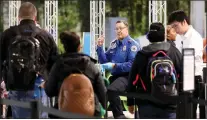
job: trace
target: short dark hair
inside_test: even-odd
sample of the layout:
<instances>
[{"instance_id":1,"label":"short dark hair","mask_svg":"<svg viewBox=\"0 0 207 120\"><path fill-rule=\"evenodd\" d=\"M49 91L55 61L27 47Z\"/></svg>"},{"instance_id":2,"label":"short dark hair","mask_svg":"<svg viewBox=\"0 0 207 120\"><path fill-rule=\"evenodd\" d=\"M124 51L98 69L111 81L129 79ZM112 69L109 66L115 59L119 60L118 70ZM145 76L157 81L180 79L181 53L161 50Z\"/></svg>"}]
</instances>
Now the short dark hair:
<instances>
[{"instance_id":1,"label":"short dark hair","mask_svg":"<svg viewBox=\"0 0 207 120\"><path fill-rule=\"evenodd\" d=\"M23 3L22 3L19 9L19 17L23 19L32 19L37 16L37 10L35 6L33 6L35 5L30 2L25 2Z\"/></svg>"},{"instance_id":2,"label":"short dark hair","mask_svg":"<svg viewBox=\"0 0 207 120\"><path fill-rule=\"evenodd\" d=\"M129 26L127 21L123 20L119 20L115 23L117 24L118 23L123 23L127 28Z\"/></svg>"},{"instance_id":3,"label":"short dark hair","mask_svg":"<svg viewBox=\"0 0 207 120\"><path fill-rule=\"evenodd\" d=\"M64 48L67 53L78 52L78 48L80 44L80 37L74 32L65 31L61 33L60 34L60 38L62 45L63 43Z\"/></svg>"},{"instance_id":4,"label":"short dark hair","mask_svg":"<svg viewBox=\"0 0 207 120\"><path fill-rule=\"evenodd\" d=\"M150 29L147 35L148 40L151 42L163 42L165 39L165 29L163 24L158 22L154 22L156 23L153 23L150 25Z\"/></svg>"},{"instance_id":5,"label":"short dark hair","mask_svg":"<svg viewBox=\"0 0 207 120\"><path fill-rule=\"evenodd\" d=\"M179 22L183 22L185 19L189 26L190 22L189 19L185 12L181 10L175 10L177 11L173 11L169 16L168 20L168 24L170 24L176 21Z\"/></svg>"}]
</instances>

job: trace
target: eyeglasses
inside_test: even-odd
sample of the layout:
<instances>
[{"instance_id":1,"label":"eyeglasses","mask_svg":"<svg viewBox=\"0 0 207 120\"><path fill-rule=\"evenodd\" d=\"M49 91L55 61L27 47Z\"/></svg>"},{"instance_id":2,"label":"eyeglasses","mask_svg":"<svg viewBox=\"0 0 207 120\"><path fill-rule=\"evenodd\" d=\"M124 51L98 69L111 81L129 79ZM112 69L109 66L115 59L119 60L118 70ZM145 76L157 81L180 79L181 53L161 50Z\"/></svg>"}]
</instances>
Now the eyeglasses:
<instances>
[{"instance_id":1,"label":"eyeglasses","mask_svg":"<svg viewBox=\"0 0 207 120\"><path fill-rule=\"evenodd\" d=\"M121 31L125 28L127 27L118 27L120 28L115 28L115 31L119 31L120 30Z\"/></svg>"},{"instance_id":2,"label":"eyeglasses","mask_svg":"<svg viewBox=\"0 0 207 120\"><path fill-rule=\"evenodd\" d=\"M180 25L178 24L174 24L170 26L172 26L172 28L176 28Z\"/></svg>"}]
</instances>

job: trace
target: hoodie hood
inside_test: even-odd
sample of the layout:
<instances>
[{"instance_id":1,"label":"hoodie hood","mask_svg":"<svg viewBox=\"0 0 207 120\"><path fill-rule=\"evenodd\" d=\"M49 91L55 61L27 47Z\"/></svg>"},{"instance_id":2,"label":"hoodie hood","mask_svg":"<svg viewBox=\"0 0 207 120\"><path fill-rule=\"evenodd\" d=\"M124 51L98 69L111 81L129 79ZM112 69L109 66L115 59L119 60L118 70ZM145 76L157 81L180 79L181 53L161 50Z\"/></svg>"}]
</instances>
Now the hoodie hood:
<instances>
[{"instance_id":1,"label":"hoodie hood","mask_svg":"<svg viewBox=\"0 0 207 120\"><path fill-rule=\"evenodd\" d=\"M89 56L85 54L81 53L66 53L68 54L64 54L60 56L60 60L61 60L65 61L63 62L67 64L68 62L69 64L74 63L80 65L86 64L90 62L91 60L95 65L97 62L98 61Z\"/></svg>"},{"instance_id":2,"label":"hoodie hood","mask_svg":"<svg viewBox=\"0 0 207 120\"><path fill-rule=\"evenodd\" d=\"M170 48L171 44L170 46L170 43L166 42L163 42L159 43L154 43L150 44L147 46L143 47L142 51L145 53L149 53L156 52L162 50L167 52Z\"/></svg>"},{"instance_id":3,"label":"hoodie hood","mask_svg":"<svg viewBox=\"0 0 207 120\"><path fill-rule=\"evenodd\" d=\"M89 61L89 60L95 63L97 63L97 60L85 54L81 53L67 53L60 56L68 60L75 61Z\"/></svg>"}]
</instances>

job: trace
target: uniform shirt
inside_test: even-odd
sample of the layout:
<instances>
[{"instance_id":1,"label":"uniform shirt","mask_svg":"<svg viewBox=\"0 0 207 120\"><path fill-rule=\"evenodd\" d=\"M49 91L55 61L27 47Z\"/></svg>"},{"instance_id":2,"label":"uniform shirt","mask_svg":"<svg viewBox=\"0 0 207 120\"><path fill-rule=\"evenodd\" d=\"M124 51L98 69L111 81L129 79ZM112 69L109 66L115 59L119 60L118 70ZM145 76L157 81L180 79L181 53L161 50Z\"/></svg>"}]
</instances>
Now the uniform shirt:
<instances>
[{"instance_id":1,"label":"uniform shirt","mask_svg":"<svg viewBox=\"0 0 207 120\"><path fill-rule=\"evenodd\" d=\"M134 40L129 36L126 36L122 41L118 40L116 40L112 41L109 48L106 53L104 53L103 48L98 46L97 47L97 52L99 60L101 64L109 62L115 63L115 67L111 70L112 75L119 75L123 73L128 73L130 71L132 64L133 61L138 50L139 52L140 48L140 47L136 41Z\"/></svg>"},{"instance_id":2,"label":"uniform shirt","mask_svg":"<svg viewBox=\"0 0 207 120\"><path fill-rule=\"evenodd\" d=\"M198 75L202 75L203 63L202 54L203 56L203 39L199 33L190 25L188 30L184 35L180 35L180 37L178 40L176 36L176 46L180 51L182 54L182 48L194 48L195 50L195 73L196 77Z\"/></svg>"}]
</instances>

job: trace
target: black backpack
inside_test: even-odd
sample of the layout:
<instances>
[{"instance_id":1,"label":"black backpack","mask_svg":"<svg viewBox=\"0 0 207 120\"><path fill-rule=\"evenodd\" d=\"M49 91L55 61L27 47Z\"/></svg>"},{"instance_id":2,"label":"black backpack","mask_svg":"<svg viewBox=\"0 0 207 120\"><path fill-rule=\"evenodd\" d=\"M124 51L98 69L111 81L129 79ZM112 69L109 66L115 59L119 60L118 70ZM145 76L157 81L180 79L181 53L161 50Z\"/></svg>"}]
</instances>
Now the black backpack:
<instances>
[{"instance_id":1,"label":"black backpack","mask_svg":"<svg viewBox=\"0 0 207 120\"><path fill-rule=\"evenodd\" d=\"M166 101L167 98L171 98L178 95L176 87L176 83L178 79L177 75L173 62L169 56L163 51L157 51L157 52L151 55L148 60L147 68L146 73L146 77L151 83L151 90L149 91L152 97L156 98L156 100L158 100L160 104L168 104L168 101ZM142 87L145 90L143 91L148 91L143 80L142 79L138 73L137 76L134 82L133 81L133 85L136 85L137 81L140 79Z\"/></svg>"},{"instance_id":2,"label":"black backpack","mask_svg":"<svg viewBox=\"0 0 207 120\"><path fill-rule=\"evenodd\" d=\"M17 26L17 35L10 41L12 41L9 46L8 52L7 67L7 80L8 84L16 85L14 84L16 83L20 83L26 88L32 83L34 82L36 78L37 72L39 72L40 51L40 43L35 37L37 34L38 33L38 29L37 28L34 30L25 30L22 32L21 33Z\"/></svg>"},{"instance_id":3,"label":"black backpack","mask_svg":"<svg viewBox=\"0 0 207 120\"><path fill-rule=\"evenodd\" d=\"M173 63L169 56L163 51L159 51L155 53L150 58L147 67L147 74L150 78L151 84L151 95L156 98L162 101L165 101L166 97L171 96L176 96L177 94L176 84L177 80L177 76L175 68Z\"/></svg>"}]
</instances>

